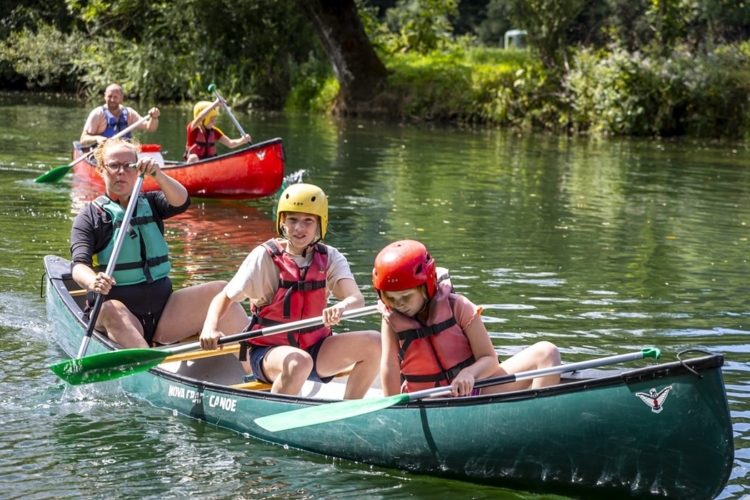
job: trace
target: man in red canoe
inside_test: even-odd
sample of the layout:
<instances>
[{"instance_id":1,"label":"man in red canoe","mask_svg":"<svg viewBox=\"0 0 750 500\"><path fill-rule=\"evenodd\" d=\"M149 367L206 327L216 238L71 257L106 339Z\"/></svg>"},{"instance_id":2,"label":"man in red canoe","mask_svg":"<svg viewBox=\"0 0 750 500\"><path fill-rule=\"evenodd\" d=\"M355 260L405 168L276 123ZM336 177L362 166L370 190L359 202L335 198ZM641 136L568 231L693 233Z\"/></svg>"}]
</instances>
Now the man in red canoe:
<instances>
[{"instance_id":1,"label":"man in red canoe","mask_svg":"<svg viewBox=\"0 0 750 500\"><path fill-rule=\"evenodd\" d=\"M104 96L105 104L91 111L84 126L79 142L84 146L90 146L99 144L141 119L140 115L134 110L121 104L124 98L123 89L117 84L112 83L106 88ZM150 132L155 132L158 127L158 119L160 112L158 108L154 107L149 110L150 118L136 128ZM132 134L128 133L123 138L130 138Z\"/></svg>"}]
</instances>

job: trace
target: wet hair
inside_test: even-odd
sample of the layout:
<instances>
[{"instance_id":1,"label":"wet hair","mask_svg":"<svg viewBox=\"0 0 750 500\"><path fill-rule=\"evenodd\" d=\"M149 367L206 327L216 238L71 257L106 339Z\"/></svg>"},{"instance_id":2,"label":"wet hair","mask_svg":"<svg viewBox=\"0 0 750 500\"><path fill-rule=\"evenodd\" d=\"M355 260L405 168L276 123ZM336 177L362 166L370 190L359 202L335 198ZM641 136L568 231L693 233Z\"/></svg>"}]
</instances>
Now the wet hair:
<instances>
[{"instance_id":1,"label":"wet hair","mask_svg":"<svg viewBox=\"0 0 750 500\"><path fill-rule=\"evenodd\" d=\"M136 154L136 159L141 150L141 144L135 139L129 139L117 138L115 139L109 139L103 143L95 150L94 157L96 160L98 165L103 165L104 157L107 151L116 147L125 147L131 150ZM98 166L97 169L102 168Z\"/></svg>"}]
</instances>

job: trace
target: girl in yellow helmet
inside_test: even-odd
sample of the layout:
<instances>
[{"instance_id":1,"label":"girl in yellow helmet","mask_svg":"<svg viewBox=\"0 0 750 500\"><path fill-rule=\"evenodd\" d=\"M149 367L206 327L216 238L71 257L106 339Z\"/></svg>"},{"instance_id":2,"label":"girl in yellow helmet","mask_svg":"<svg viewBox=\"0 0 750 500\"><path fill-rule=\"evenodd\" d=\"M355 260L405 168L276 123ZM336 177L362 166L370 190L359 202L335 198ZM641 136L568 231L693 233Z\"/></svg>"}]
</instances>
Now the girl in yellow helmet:
<instances>
[{"instance_id":1,"label":"girl in yellow helmet","mask_svg":"<svg viewBox=\"0 0 750 500\"><path fill-rule=\"evenodd\" d=\"M245 343L239 357L247 372L252 372L258 380L272 384L271 392L297 395L306 380L328 382L338 373L354 365L348 380L344 397L348 399L362 398L376 377L380 361L380 334L376 331L359 331L333 336L330 327L339 323L345 310L363 307L364 300L345 257L336 249L320 242L326 235L328 216L328 202L325 194L319 187L309 184L292 184L280 196L277 213L277 231L280 237L272 239L258 246L249 254L232 280L212 301L200 338L201 347L208 350L217 348L219 338L225 334L219 327L220 322L234 304L249 298L253 314L251 329L322 316L325 324L294 331L254 338ZM339 300L329 306L328 299L331 295Z\"/></svg>"},{"instance_id":2,"label":"girl in yellow helmet","mask_svg":"<svg viewBox=\"0 0 750 500\"><path fill-rule=\"evenodd\" d=\"M215 124L219 113L218 108L222 103L218 99L213 102L200 101L194 105L194 118L187 126L187 137L186 150L184 157L187 163L191 163L208 158L216 156L216 141L230 148L234 148L246 143L251 144L252 140L249 134L237 139L229 139Z\"/></svg>"}]
</instances>

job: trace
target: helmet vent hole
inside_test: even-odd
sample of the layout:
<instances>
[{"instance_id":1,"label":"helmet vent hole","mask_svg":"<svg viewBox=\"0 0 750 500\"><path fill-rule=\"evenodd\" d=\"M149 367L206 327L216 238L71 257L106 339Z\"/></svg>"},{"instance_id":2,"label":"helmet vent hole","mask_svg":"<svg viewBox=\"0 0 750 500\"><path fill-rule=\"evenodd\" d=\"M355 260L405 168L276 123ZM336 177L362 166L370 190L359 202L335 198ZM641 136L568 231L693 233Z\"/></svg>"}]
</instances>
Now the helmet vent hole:
<instances>
[{"instance_id":1,"label":"helmet vent hole","mask_svg":"<svg viewBox=\"0 0 750 500\"><path fill-rule=\"evenodd\" d=\"M415 272L415 274L421 274L422 272L422 264L420 264L417 268Z\"/></svg>"},{"instance_id":2,"label":"helmet vent hole","mask_svg":"<svg viewBox=\"0 0 750 500\"><path fill-rule=\"evenodd\" d=\"M316 201L316 197L314 195L311 199L312 202L315 202Z\"/></svg>"}]
</instances>

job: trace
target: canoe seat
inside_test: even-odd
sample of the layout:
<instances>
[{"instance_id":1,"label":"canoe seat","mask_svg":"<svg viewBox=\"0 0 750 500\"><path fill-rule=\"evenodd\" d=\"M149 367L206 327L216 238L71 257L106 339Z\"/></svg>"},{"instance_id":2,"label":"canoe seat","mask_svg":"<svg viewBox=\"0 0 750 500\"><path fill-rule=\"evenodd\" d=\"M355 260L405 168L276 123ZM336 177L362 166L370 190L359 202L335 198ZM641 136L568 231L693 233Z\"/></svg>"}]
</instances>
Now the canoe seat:
<instances>
[{"instance_id":1,"label":"canoe seat","mask_svg":"<svg viewBox=\"0 0 750 500\"><path fill-rule=\"evenodd\" d=\"M239 351L241 345L237 344L226 345L223 349L212 350L208 351L204 350L193 351L169 356L164 359L164 363L205 358L206 357L218 356L226 354L232 354Z\"/></svg>"}]
</instances>

